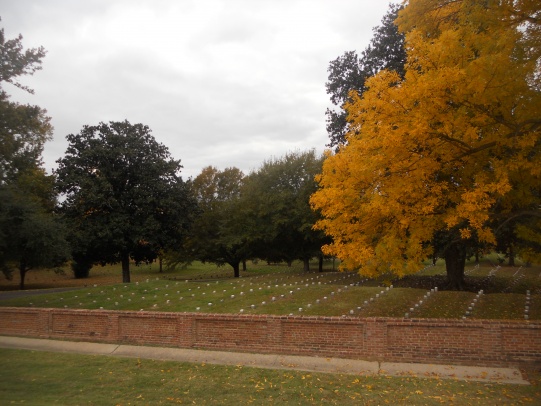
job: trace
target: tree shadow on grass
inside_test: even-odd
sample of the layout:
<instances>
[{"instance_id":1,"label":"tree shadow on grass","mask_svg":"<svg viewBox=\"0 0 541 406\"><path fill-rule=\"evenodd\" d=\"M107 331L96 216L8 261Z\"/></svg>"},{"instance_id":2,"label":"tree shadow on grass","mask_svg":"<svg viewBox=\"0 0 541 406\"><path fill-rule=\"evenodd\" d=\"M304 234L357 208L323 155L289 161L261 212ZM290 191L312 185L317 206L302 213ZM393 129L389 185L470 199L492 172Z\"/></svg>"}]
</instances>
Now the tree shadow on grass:
<instances>
[{"instance_id":1,"label":"tree shadow on grass","mask_svg":"<svg viewBox=\"0 0 541 406\"><path fill-rule=\"evenodd\" d=\"M406 287L429 290L437 287L440 290L446 290L444 286L447 286L447 279L445 275L409 275L399 279L393 280L393 287L408 288ZM477 277L465 276L465 284L463 290L477 293L482 290L486 293L502 293L502 285L497 283L495 278L487 277Z\"/></svg>"}]
</instances>

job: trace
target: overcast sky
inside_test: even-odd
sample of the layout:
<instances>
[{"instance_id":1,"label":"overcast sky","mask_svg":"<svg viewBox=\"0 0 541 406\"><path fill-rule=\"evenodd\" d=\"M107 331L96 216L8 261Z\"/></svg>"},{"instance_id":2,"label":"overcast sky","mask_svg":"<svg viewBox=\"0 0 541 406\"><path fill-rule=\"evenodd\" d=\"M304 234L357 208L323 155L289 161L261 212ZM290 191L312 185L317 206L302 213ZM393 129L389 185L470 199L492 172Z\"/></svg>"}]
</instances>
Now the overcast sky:
<instances>
[{"instance_id":1,"label":"overcast sky","mask_svg":"<svg viewBox=\"0 0 541 406\"><path fill-rule=\"evenodd\" d=\"M286 152L314 149L322 153L328 141L325 125L325 110L332 105L325 90L329 62L349 50L363 51L372 37L372 28L379 25L390 1L374 0L17 0L0 0L0 13L7 40L22 34L25 48L43 46L48 52L43 62L43 69L31 77L22 78L21 82L35 90L35 95L28 95L9 85L4 86L14 101L35 104L47 110L55 129L54 140L46 144L44 154L45 168L50 170L67 149L66 135L79 133L83 125L95 125L102 121L127 121L149 125L156 139L168 147L173 157L182 161L184 179L197 176L205 166L214 165L220 169L235 166L247 173L258 168L265 159L283 156Z\"/></svg>"}]
</instances>

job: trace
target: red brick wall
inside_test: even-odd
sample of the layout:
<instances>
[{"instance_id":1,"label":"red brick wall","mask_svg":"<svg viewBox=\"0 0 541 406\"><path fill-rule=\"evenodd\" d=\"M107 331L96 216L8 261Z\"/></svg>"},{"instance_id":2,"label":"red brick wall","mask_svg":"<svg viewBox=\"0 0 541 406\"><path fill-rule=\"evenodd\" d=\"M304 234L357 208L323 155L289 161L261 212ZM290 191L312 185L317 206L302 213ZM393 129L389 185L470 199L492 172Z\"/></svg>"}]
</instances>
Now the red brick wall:
<instances>
[{"instance_id":1,"label":"red brick wall","mask_svg":"<svg viewBox=\"0 0 541 406\"><path fill-rule=\"evenodd\" d=\"M453 320L439 319L359 318L282 316L262 315L235 315L192 313L130 312L118 311L17 308L0 308L0 335L80 340L89 341L160 345L177 347L332 357L398 362L443 363L467 365L515 366L526 365L541 365L541 321Z\"/></svg>"}]
</instances>

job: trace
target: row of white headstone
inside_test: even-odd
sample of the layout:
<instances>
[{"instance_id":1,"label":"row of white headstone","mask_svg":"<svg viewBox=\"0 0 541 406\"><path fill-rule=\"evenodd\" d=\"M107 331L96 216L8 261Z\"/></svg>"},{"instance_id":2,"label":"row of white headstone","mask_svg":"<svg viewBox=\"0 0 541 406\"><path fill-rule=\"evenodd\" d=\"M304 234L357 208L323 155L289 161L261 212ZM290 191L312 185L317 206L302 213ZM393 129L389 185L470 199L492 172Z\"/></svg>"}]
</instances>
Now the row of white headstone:
<instances>
[{"instance_id":1,"label":"row of white headstone","mask_svg":"<svg viewBox=\"0 0 541 406\"><path fill-rule=\"evenodd\" d=\"M426 304L426 301L436 293L438 292L438 287L435 287L426 292L424 296L416 303L415 302L414 306L409 309L409 312L406 312L404 317L406 318L410 318L423 304Z\"/></svg>"},{"instance_id":2,"label":"row of white headstone","mask_svg":"<svg viewBox=\"0 0 541 406\"><path fill-rule=\"evenodd\" d=\"M526 292L526 296L524 312L524 319L527 320L529 319L530 301L531 299L530 293L530 290L527 290Z\"/></svg>"},{"instance_id":3,"label":"row of white headstone","mask_svg":"<svg viewBox=\"0 0 541 406\"><path fill-rule=\"evenodd\" d=\"M513 274L512 279L508 286L504 289L503 288L503 292L510 292L514 286L518 284L525 276L522 266Z\"/></svg>"},{"instance_id":4,"label":"row of white headstone","mask_svg":"<svg viewBox=\"0 0 541 406\"><path fill-rule=\"evenodd\" d=\"M475 307L478 302L481 298L484 293L484 290L480 290L476 295L475 297L469 305L467 309L462 317L462 319L466 319L469 317L471 317Z\"/></svg>"}]
</instances>

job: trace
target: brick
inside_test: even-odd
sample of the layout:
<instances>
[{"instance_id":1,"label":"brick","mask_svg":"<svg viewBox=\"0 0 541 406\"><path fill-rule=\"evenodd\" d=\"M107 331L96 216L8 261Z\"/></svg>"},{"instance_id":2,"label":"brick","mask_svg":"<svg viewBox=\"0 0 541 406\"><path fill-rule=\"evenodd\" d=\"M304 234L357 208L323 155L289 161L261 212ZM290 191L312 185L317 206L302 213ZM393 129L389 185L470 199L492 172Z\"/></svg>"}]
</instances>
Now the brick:
<instances>
[{"instance_id":1,"label":"brick","mask_svg":"<svg viewBox=\"0 0 541 406\"><path fill-rule=\"evenodd\" d=\"M383 318L350 318L307 316L292 316L137 312L121 311L18 308L0 308L0 334L17 336L80 339L93 341L175 346L186 348L201 348L297 355L309 355L396 362L448 363L462 365L509 366L541 364L541 321L462 320Z\"/></svg>"}]
</instances>

